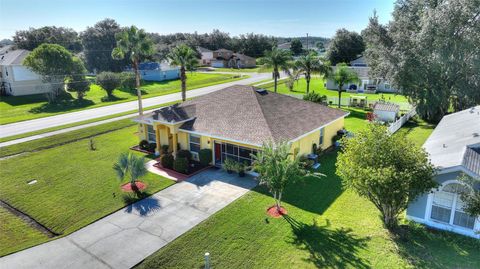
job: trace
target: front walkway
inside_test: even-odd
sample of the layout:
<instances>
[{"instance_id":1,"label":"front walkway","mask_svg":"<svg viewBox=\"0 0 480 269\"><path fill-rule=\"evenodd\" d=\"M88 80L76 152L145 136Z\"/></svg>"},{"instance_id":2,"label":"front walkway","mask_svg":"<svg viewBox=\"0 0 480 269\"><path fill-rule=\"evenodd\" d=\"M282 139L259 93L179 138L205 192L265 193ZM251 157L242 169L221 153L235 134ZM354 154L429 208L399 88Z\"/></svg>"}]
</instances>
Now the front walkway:
<instances>
[{"instance_id":1,"label":"front walkway","mask_svg":"<svg viewBox=\"0 0 480 269\"><path fill-rule=\"evenodd\" d=\"M0 258L0 269L37 268L130 268L210 216L243 195L258 183L250 177L241 178L236 175L231 175L215 169L210 169L161 191L152 196L124 208L68 236Z\"/></svg>"}]
</instances>

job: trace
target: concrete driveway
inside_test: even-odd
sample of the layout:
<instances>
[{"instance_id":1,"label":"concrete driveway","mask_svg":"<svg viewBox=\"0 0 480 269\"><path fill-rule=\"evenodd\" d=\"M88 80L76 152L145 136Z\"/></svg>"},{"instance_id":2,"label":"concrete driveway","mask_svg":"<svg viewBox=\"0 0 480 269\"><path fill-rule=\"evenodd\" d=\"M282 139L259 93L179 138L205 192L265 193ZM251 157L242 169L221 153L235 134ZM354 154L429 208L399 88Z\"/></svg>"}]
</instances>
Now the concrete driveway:
<instances>
[{"instance_id":1,"label":"concrete driveway","mask_svg":"<svg viewBox=\"0 0 480 269\"><path fill-rule=\"evenodd\" d=\"M213 214L243 195L256 185L257 181L249 177L241 178L233 174L228 174L216 169L210 169L191 178L161 191L152 196L124 208L68 236L0 258L0 269L39 268L130 268Z\"/></svg>"}]
</instances>

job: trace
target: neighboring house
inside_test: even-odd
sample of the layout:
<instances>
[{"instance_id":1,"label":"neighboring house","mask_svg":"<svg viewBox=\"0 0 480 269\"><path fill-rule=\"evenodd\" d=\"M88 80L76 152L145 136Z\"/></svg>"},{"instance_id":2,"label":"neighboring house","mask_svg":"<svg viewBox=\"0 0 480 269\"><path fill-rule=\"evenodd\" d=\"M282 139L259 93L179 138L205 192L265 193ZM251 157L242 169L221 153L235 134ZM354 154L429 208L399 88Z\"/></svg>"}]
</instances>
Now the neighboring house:
<instances>
[{"instance_id":1,"label":"neighboring house","mask_svg":"<svg viewBox=\"0 0 480 269\"><path fill-rule=\"evenodd\" d=\"M157 152L160 152L161 145L168 145L170 150L175 155L179 148L190 150L195 159L198 159L198 153L200 149L211 149L213 164L219 167L228 158L250 164L252 160L250 154L255 153L261 148L263 143L270 141L277 142L283 141L290 142L292 146L292 153L304 155L312 153L313 144L325 149L332 145L332 139L344 126L344 117L349 114L341 110L288 96L271 92L251 86L236 85L204 95L177 105L162 108L152 113L133 119L139 124L139 138L156 144Z\"/></svg>"},{"instance_id":2,"label":"neighboring house","mask_svg":"<svg viewBox=\"0 0 480 269\"><path fill-rule=\"evenodd\" d=\"M400 106L392 103L384 102L376 102L373 107L373 112L375 119L376 120L384 122L394 122L396 119L398 115L400 110Z\"/></svg>"},{"instance_id":3,"label":"neighboring house","mask_svg":"<svg viewBox=\"0 0 480 269\"><path fill-rule=\"evenodd\" d=\"M139 64L139 68L140 74L142 79L146 81L156 81L173 80L179 78L179 67L172 66L165 62L160 63L154 62L147 62Z\"/></svg>"},{"instance_id":4,"label":"neighboring house","mask_svg":"<svg viewBox=\"0 0 480 269\"><path fill-rule=\"evenodd\" d=\"M197 51L200 53L201 57L200 61L200 65L206 66L210 66L212 58L213 59L214 59L213 55L213 51L210 50L202 47L197 47Z\"/></svg>"},{"instance_id":5,"label":"neighboring house","mask_svg":"<svg viewBox=\"0 0 480 269\"><path fill-rule=\"evenodd\" d=\"M409 204L407 211L407 218L429 226L462 234L480 239L480 216L470 216L463 211L463 203L458 192L468 187L457 179L463 173L477 180L475 188L480 189L480 105L472 108L445 116L440 122L423 146L429 155L432 163L437 169L435 180L440 184L439 188L425 194Z\"/></svg>"},{"instance_id":6,"label":"neighboring house","mask_svg":"<svg viewBox=\"0 0 480 269\"><path fill-rule=\"evenodd\" d=\"M350 62L350 69L357 73L360 81L356 83L351 83L343 86L342 90L347 90L348 92L359 93L366 93L387 92L385 93L393 92L397 92L397 90L391 87L389 83L382 78L374 78L369 74L370 68L365 61L364 57L362 56ZM330 90L337 90L338 86L331 79L327 79L326 88Z\"/></svg>"},{"instance_id":7,"label":"neighboring house","mask_svg":"<svg viewBox=\"0 0 480 269\"><path fill-rule=\"evenodd\" d=\"M30 52L22 49L13 49L12 46L7 46L0 48L0 88L1 94L16 96L37 94L46 93L51 91L51 85L43 82L42 77L29 69L22 65L23 61Z\"/></svg>"},{"instance_id":8,"label":"neighboring house","mask_svg":"<svg viewBox=\"0 0 480 269\"><path fill-rule=\"evenodd\" d=\"M284 42L286 43L279 44L277 47L277 48L282 50L286 50L290 51L291 46L291 42Z\"/></svg>"},{"instance_id":9,"label":"neighboring house","mask_svg":"<svg viewBox=\"0 0 480 269\"><path fill-rule=\"evenodd\" d=\"M212 52L213 57L210 61L210 66L218 68L250 68L256 66L256 62L255 58L239 53L235 53L232 51L224 49L220 49ZM207 60L204 62L208 62Z\"/></svg>"}]
</instances>

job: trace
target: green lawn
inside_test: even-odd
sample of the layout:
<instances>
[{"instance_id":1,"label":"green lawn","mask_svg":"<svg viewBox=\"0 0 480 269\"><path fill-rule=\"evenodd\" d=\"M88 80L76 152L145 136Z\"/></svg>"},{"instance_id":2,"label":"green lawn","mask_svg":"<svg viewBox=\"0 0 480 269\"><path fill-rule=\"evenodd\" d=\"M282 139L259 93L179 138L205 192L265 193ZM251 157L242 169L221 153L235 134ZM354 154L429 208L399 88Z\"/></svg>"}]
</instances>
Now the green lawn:
<instances>
[{"instance_id":1,"label":"green lawn","mask_svg":"<svg viewBox=\"0 0 480 269\"><path fill-rule=\"evenodd\" d=\"M321 171L327 176L320 179L309 178L289 188L285 194L284 205L288 211L288 217L277 219L269 218L264 211L273 204L273 199L264 187L258 187L146 259L138 268L201 268L203 264L203 253L210 252L213 268L404 268L480 268L480 244L477 240L445 232L431 231L420 225L403 221L408 234L405 239L400 240L393 237L382 227L378 212L371 203L352 192L343 190L339 179L335 174L336 151L323 156ZM421 123L415 123L401 130L420 145L432 129ZM364 120L360 111L353 111L346 120L346 128L355 131L366 126L359 123Z\"/></svg>"},{"instance_id":2,"label":"green lawn","mask_svg":"<svg viewBox=\"0 0 480 269\"><path fill-rule=\"evenodd\" d=\"M364 94L342 92L342 98L346 98L352 96L366 96L370 100L378 100L383 98L387 101L396 102L407 103L408 101L406 97L402 95L390 93ZM324 87L325 82L323 78L316 76L311 79L310 86L310 91L313 91L322 95L330 96L334 97L338 97L338 92L333 90L329 90ZM293 91L290 91L286 86L284 81L280 81L277 88L277 92L284 94L301 95L305 94L306 90L306 82L304 78L301 78L295 83ZM274 91L273 82L268 84L263 85L261 87Z\"/></svg>"},{"instance_id":3,"label":"green lawn","mask_svg":"<svg viewBox=\"0 0 480 269\"><path fill-rule=\"evenodd\" d=\"M0 252L0 256L6 255L7 253L19 250L47 241L48 237L44 234L28 225L28 224L8 211L0 207Z\"/></svg>"},{"instance_id":4,"label":"green lawn","mask_svg":"<svg viewBox=\"0 0 480 269\"><path fill-rule=\"evenodd\" d=\"M119 182L112 168L120 153L127 151L129 147L138 143L138 139L135 134L137 126L124 127L131 125L132 121L128 120L84 129L77 133L69 133L55 137L37 140L28 145L21 143L18 147L23 145L24 149L16 149L19 151L38 148L37 152L27 153L0 161L0 197L11 205L27 214L56 233L64 235L72 232L84 226L133 202L135 198L120 191L121 182ZM148 184L147 196L169 186L175 182L149 172L142 180ZM13 242L9 244L0 244L0 256L20 249ZM93 137L97 150L93 151L89 150L89 140L82 138L103 132L109 132ZM43 241L33 235L30 240L26 235L24 246L32 245ZM16 227L6 223L6 230L15 232ZM39 182L28 186L27 182L34 179ZM46 146L51 146L54 148L40 149ZM82 139L75 142L70 142L75 139ZM29 234L28 229L24 231Z\"/></svg>"},{"instance_id":5,"label":"green lawn","mask_svg":"<svg viewBox=\"0 0 480 269\"><path fill-rule=\"evenodd\" d=\"M66 100L54 105L48 104L44 95L35 95L15 97L9 96L6 97L2 96L0 100L0 124L5 124L49 116L64 113L115 104L128 101L136 100L136 92L123 90L118 89L114 91L115 99L108 101L103 100L106 94L104 90L97 85L93 84L82 103L72 97L70 100ZM235 74L216 74L194 73L188 73L187 86L189 90L242 79L247 77L240 78ZM148 98L173 93L180 91L181 84L180 80L173 80L162 82L146 82L142 87L144 98Z\"/></svg>"}]
</instances>

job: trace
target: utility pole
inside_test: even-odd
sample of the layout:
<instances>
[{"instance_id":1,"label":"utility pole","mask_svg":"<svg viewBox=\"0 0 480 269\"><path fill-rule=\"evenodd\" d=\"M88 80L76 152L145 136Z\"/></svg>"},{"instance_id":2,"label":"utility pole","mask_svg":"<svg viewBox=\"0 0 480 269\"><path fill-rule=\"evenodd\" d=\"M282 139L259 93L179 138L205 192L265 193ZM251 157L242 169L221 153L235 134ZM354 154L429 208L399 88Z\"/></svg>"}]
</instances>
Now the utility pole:
<instances>
[{"instance_id":1,"label":"utility pole","mask_svg":"<svg viewBox=\"0 0 480 269\"><path fill-rule=\"evenodd\" d=\"M309 49L309 34L308 33L306 34L307 40L307 52Z\"/></svg>"}]
</instances>

